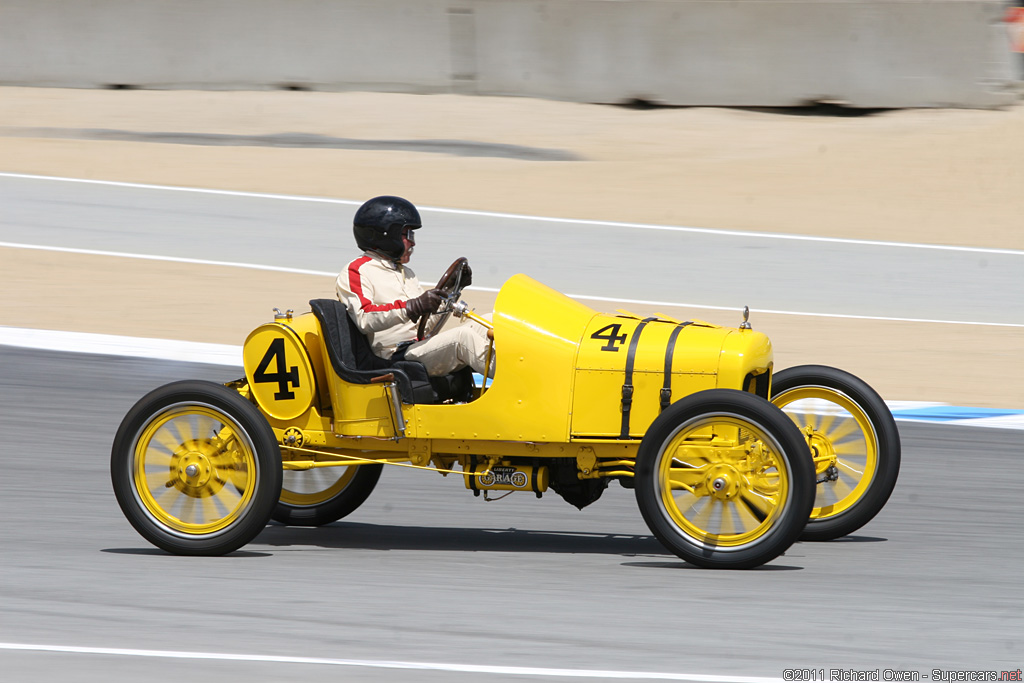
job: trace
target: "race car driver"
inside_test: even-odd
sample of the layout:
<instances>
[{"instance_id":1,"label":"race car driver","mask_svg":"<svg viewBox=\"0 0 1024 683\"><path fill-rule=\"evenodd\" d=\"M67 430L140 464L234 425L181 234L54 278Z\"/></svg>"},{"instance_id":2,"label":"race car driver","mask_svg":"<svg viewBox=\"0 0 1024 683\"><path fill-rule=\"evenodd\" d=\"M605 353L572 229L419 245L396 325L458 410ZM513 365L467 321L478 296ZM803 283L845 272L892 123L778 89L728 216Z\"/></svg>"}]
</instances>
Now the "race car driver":
<instances>
[{"instance_id":1,"label":"race car driver","mask_svg":"<svg viewBox=\"0 0 1024 683\"><path fill-rule=\"evenodd\" d=\"M355 213L353 228L356 244L365 253L349 263L336 280L337 297L347 306L349 316L368 338L373 352L380 358L417 361L424 364L430 376L442 376L468 366L483 375L489 347L486 331L479 325L468 323L438 333L424 340L416 341L417 324L421 317L435 313L442 302L437 289L425 290L408 264L415 246L414 231L422 227L420 215L413 204L399 196L380 196L366 201ZM467 264L461 280L465 287L472 283L472 274ZM493 376L496 356L491 352L488 376Z\"/></svg>"}]
</instances>

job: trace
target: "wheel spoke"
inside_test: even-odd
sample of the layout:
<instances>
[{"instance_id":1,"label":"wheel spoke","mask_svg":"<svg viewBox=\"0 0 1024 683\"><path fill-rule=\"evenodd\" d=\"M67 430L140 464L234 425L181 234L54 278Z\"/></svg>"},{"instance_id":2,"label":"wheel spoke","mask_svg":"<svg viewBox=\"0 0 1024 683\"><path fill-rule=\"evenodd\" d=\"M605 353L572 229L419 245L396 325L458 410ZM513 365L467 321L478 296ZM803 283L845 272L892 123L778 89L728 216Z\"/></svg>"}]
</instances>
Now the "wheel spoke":
<instances>
[{"instance_id":1,"label":"wheel spoke","mask_svg":"<svg viewBox=\"0 0 1024 683\"><path fill-rule=\"evenodd\" d=\"M840 498L840 500L847 495L849 495L855 488L860 479L852 478L840 471L837 481L832 482L833 489Z\"/></svg>"},{"instance_id":2,"label":"wheel spoke","mask_svg":"<svg viewBox=\"0 0 1024 683\"><path fill-rule=\"evenodd\" d=\"M819 418L818 414L807 407L805 402L799 401L783 406L784 411L802 432L805 428L816 429Z\"/></svg>"},{"instance_id":3,"label":"wheel spoke","mask_svg":"<svg viewBox=\"0 0 1024 683\"><path fill-rule=\"evenodd\" d=\"M206 523L226 517L230 512L230 508L225 506L220 498L224 491L223 489L220 494L201 498L201 502L203 514L203 518L202 522Z\"/></svg>"},{"instance_id":4,"label":"wheel spoke","mask_svg":"<svg viewBox=\"0 0 1024 683\"><path fill-rule=\"evenodd\" d=\"M839 479L824 484L818 487L815 506L820 507L827 505L833 505L841 501L853 491L853 488L841 475ZM824 503L824 505L818 503L820 502Z\"/></svg>"},{"instance_id":5,"label":"wheel spoke","mask_svg":"<svg viewBox=\"0 0 1024 683\"><path fill-rule=\"evenodd\" d=\"M860 426L856 420L851 417L846 417L834 423L834 427L826 430L822 429L822 434L830 440L833 445L844 442L843 440L852 435L860 433Z\"/></svg>"},{"instance_id":6,"label":"wheel spoke","mask_svg":"<svg viewBox=\"0 0 1024 683\"><path fill-rule=\"evenodd\" d=\"M695 499L688 509L683 514L683 516L689 518L691 513L693 513L693 520L701 530L707 531L711 510L711 500L707 497L701 497Z\"/></svg>"},{"instance_id":7,"label":"wheel spoke","mask_svg":"<svg viewBox=\"0 0 1024 683\"><path fill-rule=\"evenodd\" d=\"M179 509L177 516L179 520L188 524L196 524L195 520L196 498L188 495L182 495L178 505Z\"/></svg>"},{"instance_id":8,"label":"wheel spoke","mask_svg":"<svg viewBox=\"0 0 1024 683\"><path fill-rule=\"evenodd\" d=\"M242 497L235 495L233 501L228 500L232 494L228 489L224 489L220 494L211 498L215 511L215 519L221 519L229 515L235 508L238 502Z\"/></svg>"},{"instance_id":9,"label":"wheel spoke","mask_svg":"<svg viewBox=\"0 0 1024 683\"><path fill-rule=\"evenodd\" d=\"M749 532L761 524L764 520L758 519L752 514L747 506L739 500L733 500L728 506L732 523L731 526L733 534L744 534Z\"/></svg>"},{"instance_id":10,"label":"wheel spoke","mask_svg":"<svg viewBox=\"0 0 1024 683\"><path fill-rule=\"evenodd\" d=\"M234 508L242 498L242 494L238 489L233 486L224 486L213 498L220 504L226 506L225 513Z\"/></svg>"},{"instance_id":11,"label":"wheel spoke","mask_svg":"<svg viewBox=\"0 0 1024 683\"><path fill-rule=\"evenodd\" d=\"M714 499L709 499L707 522L703 526L708 533L712 533L716 536L722 536L722 528L725 524L725 503Z\"/></svg>"},{"instance_id":12,"label":"wheel spoke","mask_svg":"<svg viewBox=\"0 0 1024 683\"><path fill-rule=\"evenodd\" d=\"M147 467L143 474L146 487L151 493L160 494L167 488L167 483L172 480L173 474L165 466L164 469Z\"/></svg>"},{"instance_id":13,"label":"wheel spoke","mask_svg":"<svg viewBox=\"0 0 1024 683\"><path fill-rule=\"evenodd\" d=\"M147 454L155 449L160 452L161 447L167 455L173 455L180 447L184 442L177 433L177 430L172 430L168 425L164 425L156 432L151 440L146 446Z\"/></svg>"},{"instance_id":14,"label":"wheel spoke","mask_svg":"<svg viewBox=\"0 0 1024 683\"><path fill-rule=\"evenodd\" d=\"M178 444L183 444L189 442L195 438L194 426L188 414L173 417L165 426L178 438Z\"/></svg>"},{"instance_id":15,"label":"wheel spoke","mask_svg":"<svg viewBox=\"0 0 1024 683\"><path fill-rule=\"evenodd\" d=\"M766 519L774 507L774 501L770 498L753 490L746 490L740 495L740 500L743 506L749 513L754 518L760 523Z\"/></svg>"},{"instance_id":16,"label":"wheel spoke","mask_svg":"<svg viewBox=\"0 0 1024 683\"><path fill-rule=\"evenodd\" d=\"M709 498L706 510L705 520L701 526L705 532L710 535L719 536L723 534L723 527L725 523L725 506L723 501L712 498Z\"/></svg>"},{"instance_id":17,"label":"wheel spoke","mask_svg":"<svg viewBox=\"0 0 1024 683\"><path fill-rule=\"evenodd\" d=\"M858 449L851 447L835 451L836 460L840 462L844 462L855 468L862 469L866 469L870 458L866 448L860 448Z\"/></svg>"},{"instance_id":18,"label":"wheel spoke","mask_svg":"<svg viewBox=\"0 0 1024 683\"><path fill-rule=\"evenodd\" d=\"M835 482L828 482L820 484L816 487L814 507L818 508L822 508L834 505L840 498L835 489Z\"/></svg>"},{"instance_id":19,"label":"wheel spoke","mask_svg":"<svg viewBox=\"0 0 1024 683\"><path fill-rule=\"evenodd\" d=\"M739 527L742 533L747 533L759 527L765 520L767 516L761 516L761 513L756 514L752 511L747 502L742 497L734 502L737 518L742 521Z\"/></svg>"},{"instance_id":20,"label":"wheel spoke","mask_svg":"<svg viewBox=\"0 0 1024 683\"><path fill-rule=\"evenodd\" d=\"M153 498L162 510L166 511L171 509L177 502L182 493L174 487L166 487L162 484L158 489L154 489L150 491Z\"/></svg>"},{"instance_id":21,"label":"wheel spoke","mask_svg":"<svg viewBox=\"0 0 1024 683\"><path fill-rule=\"evenodd\" d=\"M792 404L784 407L784 411L797 426L802 430L806 427L814 428L813 420L811 420L808 412L796 407Z\"/></svg>"},{"instance_id":22,"label":"wheel spoke","mask_svg":"<svg viewBox=\"0 0 1024 683\"><path fill-rule=\"evenodd\" d=\"M683 516L686 516L693 512L698 504L707 498L696 496L691 492L684 489L673 489L671 492L676 509L680 511Z\"/></svg>"},{"instance_id":23,"label":"wheel spoke","mask_svg":"<svg viewBox=\"0 0 1024 683\"><path fill-rule=\"evenodd\" d=\"M836 456L843 458L850 458L850 457L867 459L867 444L861 439L858 440L849 440L842 444L837 445L833 442L833 448Z\"/></svg>"},{"instance_id":24,"label":"wheel spoke","mask_svg":"<svg viewBox=\"0 0 1024 683\"><path fill-rule=\"evenodd\" d=\"M746 501L741 498L735 504L736 513L742 522L742 532L747 533L757 528L765 521L766 517L761 516L761 513L755 514Z\"/></svg>"},{"instance_id":25,"label":"wheel spoke","mask_svg":"<svg viewBox=\"0 0 1024 683\"><path fill-rule=\"evenodd\" d=\"M165 469L169 471L172 461L172 456L160 450L155 450L150 448L145 451L143 466L146 471Z\"/></svg>"},{"instance_id":26,"label":"wheel spoke","mask_svg":"<svg viewBox=\"0 0 1024 683\"><path fill-rule=\"evenodd\" d=\"M815 430L822 434L829 434L836 420L836 415L830 412L824 412L819 417Z\"/></svg>"},{"instance_id":27,"label":"wheel spoke","mask_svg":"<svg viewBox=\"0 0 1024 683\"><path fill-rule=\"evenodd\" d=\"M198 439L208 439L217 437L219 432L223 429L223 423L207 415L198 415L196 418L196 435Z\"/></svg>"}]
</instances>

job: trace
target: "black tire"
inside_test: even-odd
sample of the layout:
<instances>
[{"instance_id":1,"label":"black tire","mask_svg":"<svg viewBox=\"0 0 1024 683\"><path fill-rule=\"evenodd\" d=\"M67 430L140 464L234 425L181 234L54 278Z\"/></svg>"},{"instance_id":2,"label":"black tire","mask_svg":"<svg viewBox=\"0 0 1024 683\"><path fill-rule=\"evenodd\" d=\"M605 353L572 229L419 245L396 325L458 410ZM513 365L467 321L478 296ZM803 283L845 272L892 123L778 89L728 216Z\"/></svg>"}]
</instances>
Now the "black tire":
<instances>
[{"instance_id":1,"label":"black tire","mask_svg":"<svg viewBox=\"0 0 1024 683\"><path fill-rule=\"evenodd\" d=\"M331 523L349 515L365 502L374 489L381 475L383 465L361 465L359 466L322 468L304 471L286 472L282 486L281 497L272 514L273 519L283 524L294 526L318 526ZM312 481L301 482L305 478Z\"/></svg>"},{"instance_id":2,"label":"black tire","mask_svg":"<svg viewBox=\"0 0 1024 683\"><path fill-rule=\"evenodd\" d=\"M824 459L816 468L818 480L831 476L839 478L818 484L811 518L800 539L812 541L830 540L850 534L871 521L886 504L898 479L901 457L901 444L898 429L890 411L879 395L863 381L850 373L828 366L806 365L786 369L773 375L771 400L783 409L800 429L812 430L805 437L813 452L836 460L833 472L826 472ZM832 419L812 411L810 405L800 403L806 399L829 402L833 407ZM830 434L842 434L841 442L829 439ZM852 429L852 438L841 431Z\"/></svg>"},{"instance_id":3,"label":"black tire","mask_svg":"<svg viewBox=\"0 0 1024 683\"><path fill-rule=\"evenodd\" d=\"M114 439L111 454L111 478L118 504L132 526L150 543L170 553L182 555L221 555L235 551L255 538L266 525L280 494L282 475L281 455L274 433L260 412L237 393L219 384L202 381L180 381L160 387L139 400L123 419Z\"/></svg>"},{"instance_id":4,"label":"black tire","mask_svg":"<svg viewBox=\"0 0 1024 683\"><path fill-rule=\"evenodd\" d=\"M653 534L673 553L692 564L709 568L746 569L762 565L783 553L797 540L807 521L813 498L813 471L805 443L795 425L781 411L759 396L731 389L712 389L690 395L669 406L652 424L639 447L634 490L642 514ZM744 451L710 448L707 438L712 432L719 438L753 446ZM717 530L712 528L715 515L720 519ZM707 522L699 520L707 510Z\"/></svg>"}]
</instances>

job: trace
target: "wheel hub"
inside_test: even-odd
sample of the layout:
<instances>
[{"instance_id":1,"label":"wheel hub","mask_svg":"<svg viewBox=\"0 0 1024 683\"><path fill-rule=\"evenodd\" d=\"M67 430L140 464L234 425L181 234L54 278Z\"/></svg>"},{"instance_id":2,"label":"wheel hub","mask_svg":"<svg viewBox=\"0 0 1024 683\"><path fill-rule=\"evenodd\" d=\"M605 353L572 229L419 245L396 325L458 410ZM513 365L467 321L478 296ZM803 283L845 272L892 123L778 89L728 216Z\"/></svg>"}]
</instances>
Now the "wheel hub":
<instances>
[{"instance_id":1,"label":"wheel hub","mask_svg":"<svg viewBox=\"0 0 1024 683\"><path fill-rule=\"evenodd\" d=\"M815 462L816 474L822 475L835 466L837 458L834 446L830 440L812 427L808 425L804 430L808 444Z\"/></svg>"},{"instance_id":2,"label":"wheel hub","mask_svg":"<svg viewBox=\"0 0 1024 683\"><path fill-rule=\"evenodd\" d=\"M200 453L193 451L187 453L184 457L180 459L177 469L179 478L186 487L199 488L206 486L209 482L213 471L212 465L207 457Z\"/></svg>"},{"instance_id":3,"label":"wheel hub","mask_svg":"<svg viewBox=\"0 0 1024 683\"><path fill-rule=\"evenodd\" d=\"M739 494L743 481L743 477L733 466L725 464L719 464L710 468L706 474L704 483L709 495L719 500L730 500Z\"/></svg>"},{"instance_id":4,"label":"wheel hub","mask_svg":"<svg viewBox=\"0 0 1024 683\"><path fill-rule=\"evenodd\" d=\"M224 464L217 461L224 458L219 445L209 440L194 440L181 445L175 454L170 465L171 477L166 486L176 488L184 494L194 497L204 497L215 495L223 486L225 482L218 473L218 466Z\"/></svg>"}]
</instances>

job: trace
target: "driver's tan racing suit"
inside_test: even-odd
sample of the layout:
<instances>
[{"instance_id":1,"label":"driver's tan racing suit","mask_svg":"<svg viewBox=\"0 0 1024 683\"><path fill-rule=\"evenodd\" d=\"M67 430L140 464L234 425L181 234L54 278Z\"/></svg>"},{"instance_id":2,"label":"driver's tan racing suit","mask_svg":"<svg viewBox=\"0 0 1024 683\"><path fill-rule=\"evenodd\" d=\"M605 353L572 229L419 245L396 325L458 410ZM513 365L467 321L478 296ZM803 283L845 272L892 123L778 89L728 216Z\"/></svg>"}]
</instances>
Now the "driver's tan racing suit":
<instances>
[{"instance_id":1,"label":"driver's tan racing suit","mask_svg":"<svg viewBox=\"0 0 1024 683\"><path fill-rule=\"evenodd\" d=\"M390 359L402 342L414 341L404 348L404 359L422 362L431 376L445 375L468 365L476 372L483 374L489 344L484 328L472 323L466 323L439 333L423 341L415 341L417 326L409 317L405 302L426 292L412 270L376 252L366 251L362 256L352 261L338 276L336 286L338 298L346 305L349 315L369 340L373 352L381 358ZM492 351L489 376L493 376L496 356Z\"/></svg>"}]
</instances>

